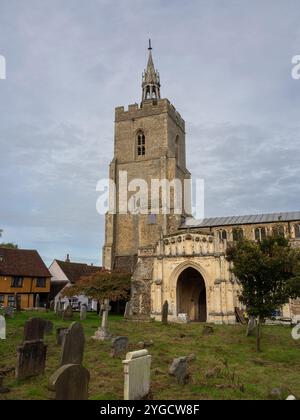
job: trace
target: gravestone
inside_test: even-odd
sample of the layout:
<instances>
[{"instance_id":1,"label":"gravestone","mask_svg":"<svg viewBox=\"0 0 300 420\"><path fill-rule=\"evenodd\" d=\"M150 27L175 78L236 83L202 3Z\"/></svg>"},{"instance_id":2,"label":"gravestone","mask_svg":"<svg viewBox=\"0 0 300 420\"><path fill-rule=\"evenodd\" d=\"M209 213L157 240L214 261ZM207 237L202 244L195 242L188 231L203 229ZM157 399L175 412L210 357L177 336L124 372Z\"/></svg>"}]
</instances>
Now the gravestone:
<instances>
[{"instance_id":1,"label":"gravestone","mask_svg":"<svg viewBox=\"0 0 300 420\"><path fill-rule=\"evenodd\" d=\"M254 331L255 331L256 325L255 317L251 316L249 319L247 329L246 336L248 337L252 335L253 335Z\"/></svg>"},{"instance_id":2,"label":"gravestone","mask_svg":"<svg viewBox=\"0 0 300 420\"><path fill-rule=\"evenodd\" d=\"M21 311L21 296L19 294L15 294L15 299L16 311L19 312Z\"/></svg>"},{"instance_id":3,"label":"gravestone","mask_svg":"<svg viewBox=\"0 0 300 420\"><path fill-rule=\"evenodd\" d=\"M141 350L134 352L128 353L126 356L126 360L123 361L124 369L124 400L140 400L145 398L149 395L150 391L150 386L151 364L152 357L147 350Z\"/></svg>"},{"instance_id":4,"label":"gravestone","mask_svg":"<svg viewBox=\"0 0 300 420\"><path fill-rule=\"evenodd\" d=\"M128 346L128 341L129 341L128 337L124 336L119 336L121 337L117 337L112 340L112 347L111 356L113 357L117 357L127 352Z\"/></svg>"},{"instance_id":5,"label":"gravestone","mask_svg":"<svg viewBox=\"0 0 300 420\"><path fill-rule=\"evenodd\" d=\"M0 316L0 340L6 340L6 322L5 318L1 315Z\"/></svg>"},{"instance_id":6,"label":"gravestone","mask_svg":"<svg viewBox=\"0 0 300 420\"><path fill-rule=\"evenodd\" d=\"M4 316L9 319L12 319L14 316L14 309L11 307L6 307L4 311Z\"/></svg>"},{"instance_id":7,"label":"gravestone","mask_svg":"<svg viewBox=\"0 0 300 420\"><path fill-rule=\"evenodd\" d=\"M74 401L79 400L79 401L88 400L88 388L90 379L90 375L87 369L80 365L74 364L69 364L61 367L52 375L49 381L49 389L55 393L55 400L64 400L62 401L70 400Z\"/></svg>"},{"instance_id":8,"label":"gravestone","mask_svg":"<svg viewBox=\"0 0 300 420\"><path fill-rule=\"evenodd\" d=\"M81 305L80 312L80 320L82 321L86 320L87 309L86 305Z\"/></svg>"},{"instance_id":9,"label":"gravestone","mask_svg":"<svg viewBox=\"0 0 300 420\"><path fill-rule=\"evenodd\" d=\"M53 330L53 322L49 320L45 320L45 328L44 330L45 334L52 334Z\"/></svg>"},{"instance_id":10,"label":"gravestone","mask_svg":"<svg viewBox=\"0 0 300 420\"><path fill-rule=\"evenodd\" d=\"M188 367L188 362L186 357L180 357L182 358L177 358L173 360L172 364L169 369L169 375L174 376L179 384L183 385L187 383L189 378Z\"/></svg>"},{"instance_id":11,"label":"gravestone","mask_svg":"<svg viewBox=\"0 0 300 420\"><path fill-rule=\"evenodd\" d=\"M50 301L50 306L49 307L50 311L54 311L55 309L55 301L53 300Z\"/></svg>"},{"instance_id":12,"label":"gravestone","mask_svg":"<svg viewBox=\"0 0 300 420\"><path fill-rule=\"evenodd\" d=\"M63 320L69 320L73 319L73 311L71 305L69 304L65 310L63 312Z\"/></svg>"},{"instance_id":13,"label":"gravestone","mask_svg":"<svg viewBox=\"0 0 300 420\"><path fill-rule=\"evenodd\" d=\"M44 319L38 318L31 318L31 319L25 322L24 331L24 336L23 340L24 342L29 341L44 340L44 335L46 322Z\"/></svg>"},{"instance_id":14,"label":"gravestone","mask_svg":"<svg viewBox=\"0 0 300 420\"><path fill-rule=\"evenodd\" d=\"M63 342L63 340L68 330L69 329L64 327L62 328L57 328L56 331L56 341L57 345L59 345L61 346Z\"/></svg>"},{"instance_id":15,"label":"gravestone","mask_svg":"<svg viewBox=\"0 0 300 420\"><path fill-rule=\"evenodd\" d=\"M62 350L60 366L71 364L77 364L81 365L83 360L84 349L85 341L84 331L82 326L80 323L74 322L69 328L64 337L62 345Z\"/></svg>"},{"instance_id":16,"label":"gravestone","mask_svg":"<svg viewBox=\"0 0 300 420\"><path fill-rule=\"evenodd\" d=\"M182 314L178 314L178 322L181 323L186 324L190 322L190 318L189 318L188 314L180 313Z\"/></svg>"},{"instance_id":17,"label":"gravestone","mask_svg":"<svg viewBox=\"0 0 300 420\"><path fill-rule=\"evenodd\" d=\"M35 307L36 309L40 308L40 296L41 295L37 294L35 300Z\"/></svg>"},{"instance_id":18,"label":"gravestone","mask_svg":"<svg viewBox=\"0 0 300 420\"><path fill-rule=\"evenodd\" d=\"M206 336L214 334L214 328L211 326L206 325L203 327L202 334L204 336Z\"/></svg>"},{"instance_id":19,"label":"gravestone","mask_svg":"<svg viewBox=\"0 0 300 420\"><path fill-rule=\"evenodd\" d=\"M131 314L132 316L131 309L131 303L129 300L126 304L124 314L124 318L126 319L130 318Z\"/></svg>"},{"instance_id":20,"label":"gravestone","mask_svg":"<svg viewBox=\"0 0 300 420\"><path fill-rule=\"evenodd\" d=\"M110 309L111 311L111 306L109 305L109 301L110 300L106 299L101 307L102 315L102 320L101 327L98 329L93 337L93 339L102 341L107 340L111 338L111 335L108 330L108 316Z\"/></svg>"},{"instance_id":21,"label":"gravestone","mask_svg":"<svg viewBox=\"0 0 300 420\"><path fill-rule=\"evenodd\" d=\"M162 309L162 323L165 325L169 324L168 323L169 306L168 301L165 301L165 302Z\"/></svg>"},{"instance_id":22,"label":"gravestone","mask_svg":"<svg viewBox=\"0 0 300 420\"><path fill-rule=\"evenodd\" d=\"M25 379L30 377L42 375L44 373L46 360L47 346L41 341L25 341L17 350L18 354L17 358L16 377L19 380Z\"/></svg>"}]
</instances>

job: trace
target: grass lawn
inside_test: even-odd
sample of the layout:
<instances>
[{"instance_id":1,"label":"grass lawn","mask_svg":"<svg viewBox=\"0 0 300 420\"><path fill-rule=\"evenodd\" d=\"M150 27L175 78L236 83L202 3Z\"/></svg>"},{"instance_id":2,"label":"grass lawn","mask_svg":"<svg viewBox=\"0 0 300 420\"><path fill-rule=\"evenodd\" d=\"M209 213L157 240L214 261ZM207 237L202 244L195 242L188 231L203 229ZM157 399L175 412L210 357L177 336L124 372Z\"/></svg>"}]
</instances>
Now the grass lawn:
<instances>
[{"instance_id":1,"label":"grass lawn","mask_svg":"<svg viewBox=\"0 0 300 420\"><path fill-rule=\"evenodd\" d=\"M160 322L140 323L125 321L122 317L110 316L109 321L110 331L115 335L129 335L130 350L138 350L137 342L153 340L154 344L149 349L152 358L152 389L153 399L179 400L226 399L268 399L270 390L277 387L284 387L296 396L300 397L300 341L292 340L290 327L264 326L262 330L262 342L263 352L258 355L255 351L255 338L245 338L245 326L213 326L215 333L210 336L202 336L203 325L199 324L180 325L174 324L163 326ZM88 314L87 320L83 322L86 336L86 344L84 360L84 366L89 369L91 375L90 390L90 400L114 400L123 398L123 373L122 358L114 359L110 357L110 342L96 342L91 338L99 324L99 320L96 314ZM60 349L55 343L55 329L53 334L46 336L45 340L48 345L46 371L44 376L16 382L12 374L6 378L5 383L12 391L8 394L0 394L0 399L49 399L50 395L47 389L48 378L59 367ZM0 340L0 368L15 366L16 348L22 341L24 321L30 317L38 316L53 320L55 328L67 326L69 322L64 322L52 313L39 314L23 312L15 315L15 319L7 320L7 340ZM191 379L188 385L180 386L168 374L169 365L175 357L187 356L194 353L195 359L190 364ZM206 373L215 369L215 375L207 378ZM76 313L74 320L79 321L79 315ZM221 367L219 373L216 367Z\"/></svg>"}]
</instances>

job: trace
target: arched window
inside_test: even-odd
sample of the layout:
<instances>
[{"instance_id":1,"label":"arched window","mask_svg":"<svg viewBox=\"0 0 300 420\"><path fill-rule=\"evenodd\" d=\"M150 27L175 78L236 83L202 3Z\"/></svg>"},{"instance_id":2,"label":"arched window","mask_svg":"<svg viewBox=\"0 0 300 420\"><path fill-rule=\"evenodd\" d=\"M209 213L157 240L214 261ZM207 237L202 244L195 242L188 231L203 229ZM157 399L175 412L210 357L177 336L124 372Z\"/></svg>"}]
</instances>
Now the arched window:
<instances>
[{"instance_id":1,"label":"arched window","mask_svg":"<svg viewBox=\"0 0 300 420\"><path fill-rule=\"evenodd\" d=\"M267 235L266 228L264 227L260 227L255 229L255 240L257 241L261 241L265 239L266 239Z\"/></svg>"},{"instance_id":2,"label":"arched window","mask_svg":"<svg viewBox=\"0 0 300 420\"><path fill-rule=\"evenodd\" d=\"M234 228L232 232L233 240L234 242L238 242L242 241L244 237L244 233L242 228Z\"/></svg>"},{"instance_id":3,"label":"arched window","mask_svg":"<svg viewBox=\"0 0 300 420\"><path fill-rule=\"evenodd\" d=\"M145 156L146 152L146 145L145 136L143 132L141 131L139 131L137 135L137 156Z\"/></svg>"},{"instance_id":4,"label":"arched window","mask_svg":"<svg viewBox=\"0 0 300 420\"><path fill-rule=\"evenodd\" d=\"M224 230L220 230L219 232L219 236L220 240L227 240L227 231L223 229Z\"/></svg>"},{"instance_id":5,"label":"arched window","mask_svg":"<svg viewBox=\"0 0 300 420\"><path fill-rule=\"evenodd\" d=\"M296 224L294 227L295 231L295 238L300 239L300 224Z\"/></svg>"}]
</instances>

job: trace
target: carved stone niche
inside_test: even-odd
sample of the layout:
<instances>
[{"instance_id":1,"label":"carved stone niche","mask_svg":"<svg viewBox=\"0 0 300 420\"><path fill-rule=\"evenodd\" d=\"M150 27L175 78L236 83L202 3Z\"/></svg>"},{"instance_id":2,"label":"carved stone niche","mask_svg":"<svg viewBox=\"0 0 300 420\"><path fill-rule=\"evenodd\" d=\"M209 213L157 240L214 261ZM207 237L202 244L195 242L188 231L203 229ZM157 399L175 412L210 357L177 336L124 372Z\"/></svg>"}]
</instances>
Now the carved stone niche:
<instances>
[{"instance_id":1,"label":"carved stone niche","mask_svg":"<svg viewBox=\"0 0 300 420\"><path fill-rule=\"evenodd\" d=\"M200 242L200 237L196 237L195 240L196 242Z\"/></svg>"},{"instance_id":2,"label":"carved stone niche","mask_svg":"<svg viewBox=\"0 0 300 420\"><path fill-rule=\"evenodd\" d=\"M177 239L177 242L180 243L182 242L182 238L180 235Z\"/></svg>"},{"instance_id":3,"label":"carved stone niche","mask_svg":"<svg viewBox=\"0 0 300 420\"><path fill-rule=\"evenodd\" d=\"M192 235L191 234L187 234L185 237L185 240L189 241L192 240Z\"/></svg>"},{"instance_id":4,"label":"carved stone niche","mask_svg":"<svg viewBox=\"0 0 300 420\"><path fill-rule=\"evenodd\" d=\"M204 236L202 240L205 244L207 241L207 240Z\"/></svg>"},{"instance_id":5,"label":"carved stone niche","mask_svg":"<svg viewBox=\"0 0 300 420\"><path fill-rule=\"evenodd\" d=\"M176 242L175 238L172 238L171 241L172 244L175 244Z\"/></svg>"},{"instance_id":6,"label":"carved stone niche","mask_svg":"<svg viewBox=\"0 0 300 420\"><path fill-rule=\"evenodd\" d=\"M155 283L157 286L161 286L163 282L161 279L157 279L156 281L155 279Z\"/></svg>"},{"instance_id":7,"label":"carved stone niche","mask_svg":"<svg viewBox=\"0 0 300 420\"><path fill-rule=\"evenodd\" d=\"M165 239L164 242L165 245L169 245L169 240L167 239Z\"/></svg>"}]
</instances>

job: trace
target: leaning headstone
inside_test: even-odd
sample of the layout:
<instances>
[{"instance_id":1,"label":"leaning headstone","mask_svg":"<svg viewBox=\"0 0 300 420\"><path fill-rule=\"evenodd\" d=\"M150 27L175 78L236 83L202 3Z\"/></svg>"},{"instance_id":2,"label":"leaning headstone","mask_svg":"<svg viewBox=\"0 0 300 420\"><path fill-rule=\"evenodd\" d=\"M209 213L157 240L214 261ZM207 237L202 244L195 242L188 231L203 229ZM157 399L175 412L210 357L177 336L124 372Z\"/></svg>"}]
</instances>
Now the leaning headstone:
<instances>
[{"instance_id":1,"label":"leaning headstone","mask_svg":"<svg viewBox=\"0 0 300 420\"><path fill-rule=\"evenodd\" d=\"M56 341L57 345L60 345L61 346L63 342L64 337L66 334L68 330L68 328L57 328L56 331Z\"/></svg>"},{"instance_id":2,"label":"leaning headstone","mask_svg":"<svg viewBox=\"0 0 300 420\"><path fill-rule=\"evenodd\" d=\"M162 323L165 325L169 324L168 323L169 306L168 301L165 301L165 302L162 309Z\"/></svg>"},{"instance_id":3,"label":"leaning headstone","mask_svg":"<svg viewBox=\"0 0 300 420\"><path fill-rule=\"evenodd\" d=\"M45 334L52 334L53 330L53 322L49 320L45 320L45 330L44 328Z\"/></svg>"},{"instance_id":4,"label":"leaning headstone","mask_svg":"<svg viewBox=\"0 0 300 420\"><path fill-rule=\"evenodd\" d=\"M80 320L82 321L86 320L87 309L86 305L81 305L80 312Z\"/></svg>"},{"instance_id":5,"label":"leaning headstone","mask_svg":"<svg viewBox=\"0 0 300 420\"><path fill-rule=\"evenodd\" d=\"M113 357L117 357L121 355L126 353L128 348L128 341L129 341L128 337L124 336L119 336L121 337L117 337L112 340L112 347L111 356Z\"/></svg>"},{"instance_id":6,"label":"leaning headstone","mask_svg":"<svg viewBox=\"0 0 300 420\"><path fill-rule=\"evenodd\" d=\"M149 395L150 391L150 385L151 363L152 357L147 350L142 350L134 352L128 353L126 356L126 360L123 361L125 378L124 383L124 400L138 400L145 399Z\"/></svg>"},{"instance_id":7,"label":"leaning headstone","mask_svg":"<svg viewBox=\"0 0 300 420\"><path fill-rule=\"evenodd\" d=\"M101 327L98 329L93 337L93 339L102 341L107 340L111 338L111 335L108 330L108 316L110 309L111 311L111 306L109 305L109 301L110 300L106 299L101 307L102 315L102 320Z\"/></svg>"},{"instance_id":8,"label":"leaning headstone","mask_svg":"<svg viewBox=\"0 0 300 420\"><path fill-rule=\"evenodd\" d=\"M68 305L66 309L63 312L63 316L62 314L63 320L69 320L73 319L73 311L71 305Z\"/></svg>"},{"instance_id":9,"label":"leaning headstone","mask_svg":"<svg viewBox=\"0 0 300 420\"><path fill-rule=\"evenodd\" d=\"M0 340L5 340L6 338L6 322L5 318L1 315L0 316Z\"/></svg>"},{"instance_id":10,"label":"leaning headstone","mask_svg":"<svg viewBox=\"0 0 300 420\"><path fill-rule=\"evenodd\" d=\"M185 357L180 357L182 358L177 358L173 360L172 364L169 369L169 375L174 376L179 384L183 385L187 383L189 379L188 364L187 358Z\"/></svg>"},{"instance_id":11,"label":"leaning headstone","mask_svg":"<svg viewBox=\"0 0 300 420\"><path fill-rule=\"evenodd\" d=\"M49 381L49 389L55 393L55 400L65 401L68 400L76 401L77 400L88 400L88 388L90 379L90 375L87 369L80 365L74 364L69 364L61 367L52 375Z\"/></svg>"},{"instance_id":12,"label":"leaning headstone","mask_svg":"<svg viewBox=\"0 0 300 420\"><path fill-rule=\"evenodd\" d=\"M84 331L82 326L80 323L74 322L70 327L66 333L63 340L62 346L62 350L60 366L71 364L77 364L81 365L83 360L85 340Z\"/></svg>"},{"instance_id":13,"label":"leaning headstone","mask_svg":"<svg viewBox=\"0 0 300 420\"><path fill-rule=\"evenodd\" d=\"M44 373L46 360L47 346L41 341L28 341L24 342L22 346L18 347L17 352L18 352L16 372L16 378L19 380L25 379L30 377L42 375Z\"/></svg>"},{"instance_id":14,"label":"leaning headstone","mask_svg":"<svg viewBox=\"0 0 300 420\"><path fill-rule=\"evenodd\" d=\"M246 336L248 337L252 335L253 335L254 332L256 327L255 317L251 316L249 319L247 329Z\"/></svg>"},{"instance_id":15,"label":"leaning headstone","mask_svg":"<svg viewBox=\"0 0 300 420\"><path fill-rule=\"evenodd\" d=\"M24 331L24 336L23 340L24 342L28 341L43 340L44 338L45 327L46 323L44 319L38 318L31 318L31 319L25 322Z\"/></svg>"},{"instance_id":16,"label":"leaning headstone","mask_svg":"<svg viewBox=\"0 0 300 420\"><path fill-rule=\"evenodd\" d=\"M9 319L12 319L14 316L14 309L12 307L8 307L6 308L5 308L4 312L4 316Z\"/></svg>"}]
</instances>

